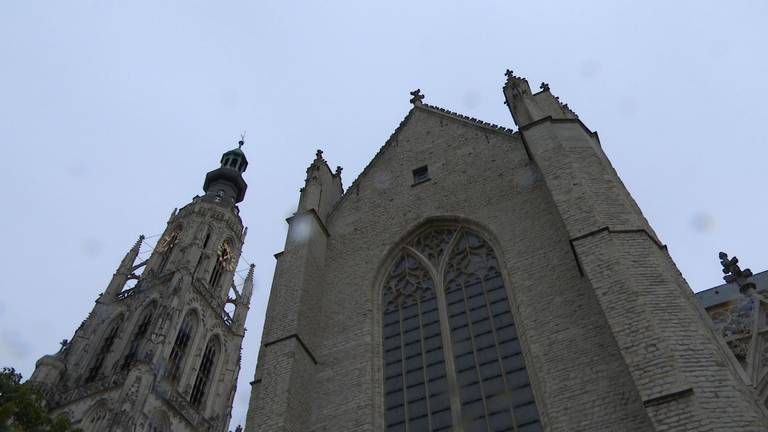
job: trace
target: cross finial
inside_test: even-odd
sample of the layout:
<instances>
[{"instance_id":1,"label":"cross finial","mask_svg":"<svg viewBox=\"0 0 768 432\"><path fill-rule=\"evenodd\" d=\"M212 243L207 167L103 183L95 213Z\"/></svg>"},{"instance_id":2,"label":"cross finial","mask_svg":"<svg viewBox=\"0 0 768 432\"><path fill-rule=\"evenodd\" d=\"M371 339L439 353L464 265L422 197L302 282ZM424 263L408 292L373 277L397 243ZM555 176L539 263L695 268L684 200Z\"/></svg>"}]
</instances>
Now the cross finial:
<instances>
[{"instance_id":1,"label":"cross finial","mask_svg":"<svg viewBox=\"0 0 768 432\"><path fill-rule=\"evenodd\" d=\"M241 138L238 143L239 147L237 148L242 148L242 147L245 143L245 141L246 131L244 131L240 134L240 138Z\"/></svg>"},{"instance_id":2,"label":"cross finial","mask_svg":"<svg viewBox=\"0 0 768 432\"><path fill-rule=\"evenodd\" d=\"M544 82L543 81L540 85L540 89L544 91L549 91L550 89L550 87L548 83Z\"/></svg>"},{"instance_id":3,"label":"cross finial","mask_svg":"<svg viewBox=\"0 0 768 432\"><path fill-rule=\"evenodd\" d=\"M316 154L316 158L318 159L322 159L323 151L321 149L317 149Z\"/></svg>"},{"instance_id":4,"label":"cross finial","mask_svg":"<svg viewBox=\"0 0 768 432\"><path fill-rule=\"evenodd\" d=\"M61 351L63 351L67 347L69 343L68 339L64 339L59 343L61 346L60 352Z\"/></svg>"},{"instance_id":5,"label":"cross finial","mask_svg":"<svg viewBox=\"0 0 768 432\"><path fill-rule=\"evenodd\" d=\"M739 261L737 257L729 258L725 252L720 252L719 254L720 262L723 268L722 271L725 275L723 278L726 283L736 282L739 286L741 291L744 292L750 288L754 288L754 283L749 278L753 275L751 269L741 269L739 265L738 266Z\"/></svg>"},{"instance_id":6,"label":"cross finial","mask_svg":"<svg viewBox=\"0 0 768 432\"><path fill-rule=\"evenodd\" d=\"M415 105L420 105L425 96L422 94L420 89L416 89L416 90L409 92L412 97L409 102Z\"/></svg>"},{"instance_id":7,"label":"cross finial","mask_svg":"<svg viewBox=\"0 0 768 432\"><path fill-rule=\"evenodd\" d=\"M506 69L505 74L505 76L509 78L513 76L513 71L510 69Z\"/></svg>"}]
</instances>

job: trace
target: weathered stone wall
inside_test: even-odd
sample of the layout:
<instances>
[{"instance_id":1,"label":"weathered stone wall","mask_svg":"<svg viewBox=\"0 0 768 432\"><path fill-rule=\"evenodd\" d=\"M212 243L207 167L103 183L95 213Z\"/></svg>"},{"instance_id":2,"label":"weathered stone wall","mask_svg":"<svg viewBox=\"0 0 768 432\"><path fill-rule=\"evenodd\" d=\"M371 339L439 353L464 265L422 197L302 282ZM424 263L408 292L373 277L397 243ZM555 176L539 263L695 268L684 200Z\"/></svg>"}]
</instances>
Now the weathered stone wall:
<instances>
[{"instance_id":1,"label":"weathered stone wall","mask_svg":"<svg viewBox=\"0 0 768 432\"><path fill-rule=\"evenodd\" d=\"M529 160L520 138L507 132L491 130L423 108L416 108L390 143L349 190L327 221L329 235L322 279L309 288L322 292L321 301L312 312L323 317L318 323L323 334L315 348L318 365L306 364L314 379L293 381L311 400L288 412L288 416L312 412L302 430L329 430L370 431L383 429L382 384L379 275L389 251L398 245L404 235L429 219L440 218L474 226L489 237L506 266L504 270L539 410L547 430L648 430L650 425L593 293L580 274L568 238L537 167ZM297 430L276 428L253 417L271 416L269 403L261 402L256 413L249 416L248 431ZM431 180L413 187L412 170L427 164ZM279 371L262 358L259 365L264 382ZM274 291L283 272L277 274L271 298L283 295Z\"/></svg>"}]
</instances>

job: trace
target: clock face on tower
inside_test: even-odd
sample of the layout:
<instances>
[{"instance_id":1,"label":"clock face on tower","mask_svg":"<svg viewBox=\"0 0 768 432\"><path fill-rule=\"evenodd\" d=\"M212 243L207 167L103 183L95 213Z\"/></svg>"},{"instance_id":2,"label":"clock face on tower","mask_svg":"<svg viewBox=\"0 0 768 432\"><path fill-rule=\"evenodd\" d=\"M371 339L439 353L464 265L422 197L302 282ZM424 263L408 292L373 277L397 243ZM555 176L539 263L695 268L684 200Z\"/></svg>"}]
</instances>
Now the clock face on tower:
<instances>
[{"instance_id":1,"label":"clock face on tower","mask_svg":"<svg viewBox=\"0 0 768 432\"><path fill-rule=\"evenodd\" d=\"M158 253L163 253L173 248L173 246L177 243L179 236L179 230L176 230L163 236L157 244L156 249Z\"/></svg>"},{"instance_id":2,"label":"clock face on tower","mask_svg":"<svg viewBox=\"0 0 768 432\"><path fill-rule=\"evenodd\" d=\"M236 266L234 260L232 252L231 247L227 242L224 242L221 247L218 254L218 258L223 267L228 271L234 271Z\"/></svg>"}]
</instances>

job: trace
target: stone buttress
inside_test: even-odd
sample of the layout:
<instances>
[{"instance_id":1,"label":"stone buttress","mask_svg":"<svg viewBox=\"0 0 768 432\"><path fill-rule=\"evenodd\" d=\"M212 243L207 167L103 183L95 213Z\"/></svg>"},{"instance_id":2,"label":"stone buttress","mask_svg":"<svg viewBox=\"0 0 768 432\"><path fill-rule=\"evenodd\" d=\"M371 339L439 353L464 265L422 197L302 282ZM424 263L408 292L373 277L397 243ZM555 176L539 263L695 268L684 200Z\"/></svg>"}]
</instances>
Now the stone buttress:
<instances>
[{"instance_id":1,"label":"stone buttress","mask_svg":"<svg viewBox=\"0 0 768 432\"><path fill-rule=\"evenodd\" d=\"M713 331L688 285L616 173L602 150L597 134L590 131L569 108L553 96L547 84L542 84L541 91L533 94L527 81L508 72L504 90L505 98L531 158L539 168L568 233L574 256L584 277L592 287L640 396L644 407L656 431L762 431L768 428L765 415L745 385L731 354Z\"/></svg>"},{"instance_id":2,"label":"stone buttress","mask_svg":"<svg viewBox=\"0 0 768 432\"><path fill-rule=\"evenodd\" d=\"M287 220L289 227L284 250L275 255L277 262L272 285L255 377L253 383L247 423L249 430L290 431L303 432L311 404L310 395L304 389L315 373L318 360L315 354L322 316L318 308L320 300L328 232L324 223L329 213L342 194L341 167L332 172L318 150L315 159L308 168L305 185L301 190L297 212Z\"/></svg>"}]
</instances>

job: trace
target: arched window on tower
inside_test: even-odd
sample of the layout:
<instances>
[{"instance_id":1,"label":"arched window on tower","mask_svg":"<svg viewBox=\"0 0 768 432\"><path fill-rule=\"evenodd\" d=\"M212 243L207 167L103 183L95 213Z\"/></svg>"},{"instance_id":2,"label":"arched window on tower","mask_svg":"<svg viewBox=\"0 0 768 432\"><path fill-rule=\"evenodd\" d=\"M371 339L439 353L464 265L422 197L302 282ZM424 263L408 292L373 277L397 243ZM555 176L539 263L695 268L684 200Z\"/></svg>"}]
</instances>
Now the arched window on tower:
<instances>
[{"instance_id":1,"label":"arched window on tower","mask_svg":"<svg viewBox=\"0 0 768 432\"><path fill-rule=\"evenodd\" d=\"M169 357L168 376L172 383L176 384L180 381L185 363L190 349L190 345L194 337L197 328L198 318L195 311L190 310L186 315L178 331Z\"/></svg>"},{"instance_id":2,"label":"arched window on tower","mask_svg":"<svg viewBox=\"0 0 768 432\"><path fill-rule=\"evenodd\" d=\"M120 316L115 319L112 322L107 328L108 329L103 338L95 357L92 362L84 381L87 383L94 381L99 375L103 367L104 361L110 352L121 326L123 318Z\"/></svg>"},{"instance_id":3,"label":"arched window on tower","mask_svg":"<svg viewBox=\"0 0 768 432\"><path fill-rule=\"evenodd\" d=\"M210 386L215 368L217 359L220 351L220 344L217 337L212 337L206 345L193 387L190 398L191 405L197 408L204 406L204 402L209 391Z\"/></svg>"},{"instance_id":4,"label":"arched window on tower","mask_svg":"<svg viewBox=\"0 0 768 432\"><path fill-rule=\"evenodd\" d=\"M541 427L499 262L491 245L474 231L460 226L439 226L423 230L404 246L384 282L382 301L385 419L387 431L412 431L419 430L442 431L455 430L460 424L463 432L488 431L542 431ZM441 345L446 356L437 363L434 352L429 359L429 350ZM435 310L425 306L431 298L437 299ZM434 279L440 281L439 287L430 285ZM438 340L428 341L436 333Z\"/></svg>"},{"instance_id":5,"label":"arched window on tower","mask_svg":"<svg viewBox=\"0 0 768 432\"><path fill-rule=\"evenodd\" d=\"M145 308L138 321L132 336L122 363L120 369L125 370L129 369L138 355L143 343L147 337L152 321L156 307L154 302Z\"/></svg>"},{"instance_id":6,"label":"arched window on tower","mask_svg":"<svg viewBox=\"0 0 768 432\"><path fill-rule=\"evenodd\" d=\"M208 246L210 241L211 235L211 229L210 226L207 230L202 246L202 249L206 250Z\"/></svg>"}]
</instances>

